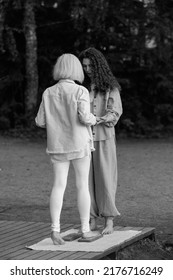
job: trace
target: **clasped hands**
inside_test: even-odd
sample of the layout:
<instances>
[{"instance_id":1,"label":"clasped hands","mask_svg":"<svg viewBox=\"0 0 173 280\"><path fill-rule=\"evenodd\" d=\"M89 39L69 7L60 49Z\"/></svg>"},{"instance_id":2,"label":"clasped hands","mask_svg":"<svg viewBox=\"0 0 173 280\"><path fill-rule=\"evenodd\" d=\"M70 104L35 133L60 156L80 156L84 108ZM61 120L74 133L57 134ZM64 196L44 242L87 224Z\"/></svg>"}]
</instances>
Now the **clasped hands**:
<instances>
[{"instance_id":1,"label":"clasped hands","mask_svg":"<svg viewBox=\"0 0 173 280\"><path fill-rule=\"evenodd\" d=\"M96 125L97 125L104 122L104 120L100 117L96 117Z\"/></svg>"}]
</instances>

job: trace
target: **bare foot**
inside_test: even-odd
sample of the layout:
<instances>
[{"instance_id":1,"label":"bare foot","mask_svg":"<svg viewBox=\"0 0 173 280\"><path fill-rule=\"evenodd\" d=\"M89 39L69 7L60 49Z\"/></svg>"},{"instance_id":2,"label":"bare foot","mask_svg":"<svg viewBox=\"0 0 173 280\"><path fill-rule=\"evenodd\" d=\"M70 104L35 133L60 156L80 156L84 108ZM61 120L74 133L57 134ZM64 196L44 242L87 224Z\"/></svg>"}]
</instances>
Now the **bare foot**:
<instances>
[{"instance_id":1,"label":"bare foot","mask_svg":"<svg viewBox=\"0 0 173 280\"><path fill-rule=\"evenodd\" d=\"M102 232L102 234L112 234L114 230L113 229L113 219L110 217L106 217L105 220L105 227Z\"/></svg>"},{"instance_id":2,"label":"bare foot","mask_svg":"<svg viewBox=\"0 0 173 280\"><path fill-rule=\"evenodd\" d=\"M59 232L53 231L51 233L51 238L53 242L54 245L61 245L65 244L65 242L61 237Z\"/></svg>"},{"instance_id":3,"label":"bare foot","mask_svg":"<svg viewBox=\"0 0 173 280\"><path fill-rule=\"evenodd\" d=\"M91 231L97 230L98 228L97 227L96 218L91 218L90 221L90 227Z\"/></svg>"}]
</instances>

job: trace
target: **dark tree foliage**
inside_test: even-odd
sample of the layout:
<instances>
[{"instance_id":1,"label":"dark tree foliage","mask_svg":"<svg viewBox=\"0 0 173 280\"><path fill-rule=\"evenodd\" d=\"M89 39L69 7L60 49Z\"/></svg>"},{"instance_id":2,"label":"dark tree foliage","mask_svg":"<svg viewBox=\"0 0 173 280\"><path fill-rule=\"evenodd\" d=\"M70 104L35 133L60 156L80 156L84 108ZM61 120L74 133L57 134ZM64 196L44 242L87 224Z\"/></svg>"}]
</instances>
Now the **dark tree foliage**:
<instances>
[{"instance_id":1,"label":"dark tree foliage","mask_svg":"<svg viewBox=\"0 0 173 280\"><path fill-rule=\"evenodd\" d=\"M173 133L173 127L173 57L172 53L173 45L173 0L167 0L131 0L125 0L121 1L115 0L35 0L35 25L37 37L37 62L39 83L38 94L34 93L33 98L36 108L39 106L44 89L54 83L52 79L52 67L58 56L65 52L70 52L77 55L84 49L92 46L103 52L122 88L121 94L123 103L124 112L118 125L117 132L132 135L156 136L166 132ZM26 124L26 66L26 37L24 31L24 5L26 0L0 0L0 61L1 65L0 76L0 129L6 129ZM30 92L32 87L30 82Z\"/></svg>"}]
</instances>

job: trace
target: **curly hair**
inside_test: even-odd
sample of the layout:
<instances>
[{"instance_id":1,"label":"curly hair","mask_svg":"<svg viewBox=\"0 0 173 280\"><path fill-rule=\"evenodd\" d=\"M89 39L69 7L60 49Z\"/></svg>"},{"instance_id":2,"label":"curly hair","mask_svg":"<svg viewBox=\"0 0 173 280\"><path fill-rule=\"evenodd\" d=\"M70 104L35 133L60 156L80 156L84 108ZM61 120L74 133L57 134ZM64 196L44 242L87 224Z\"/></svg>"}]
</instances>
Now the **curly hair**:
<instances>
[{"instance_id":1,"label":"curly hair","mask_svg":"<svg viewBox=\"0 0 173 280\"><path fill-rule=\"evenodd\" d=\"M103 54L98 50L92 47L91 47L79 53L79 58L81 61L85 58L89 59L91 64L91 71L92 81L94 84L96 93L99 92L105 94L108 89L112 90L117 87L120 91L121 88L118 82L114 76ZM85 75L84 85L90 90L90 86L91 80Z\"/></svg>"}]
</instances>

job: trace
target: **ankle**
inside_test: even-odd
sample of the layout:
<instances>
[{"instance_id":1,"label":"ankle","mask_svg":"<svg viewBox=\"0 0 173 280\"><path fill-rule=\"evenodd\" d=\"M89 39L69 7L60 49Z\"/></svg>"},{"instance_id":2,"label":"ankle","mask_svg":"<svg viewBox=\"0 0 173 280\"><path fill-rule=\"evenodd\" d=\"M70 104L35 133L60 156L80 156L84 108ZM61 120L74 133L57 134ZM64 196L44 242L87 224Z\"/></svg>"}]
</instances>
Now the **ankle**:
<instances>
[{"instance_id":1,"label":"ankle","mask_svg":"<svg viewBox=\"0 0 173 280\"><path fill-rule=\"evenodd\" d=\"M91 230L95 230L97 227L97 221L95 217L91 217L93 218L90 218L90 228Z\"/></svg>"},{"instance_id":2,"label":"ankle","mask_svg":"<svg viewBox=\"0 0 173 280\"><path fill-rule=\"evenodd\" d=\"M90 223L95 222L96 222L96 217L91 217L90 219Z\"/></svg>"},{"instance_id":3,"label":"ankle","mask_svg":"<svg viewBox=\"0 0 173 280\"><path fill-rule=\"evenodd\" d=\"M114 218L110 216L106 216L108 217L105 217L105 225L113 225L113 220Z\"/></svg>"}]
</instances>

